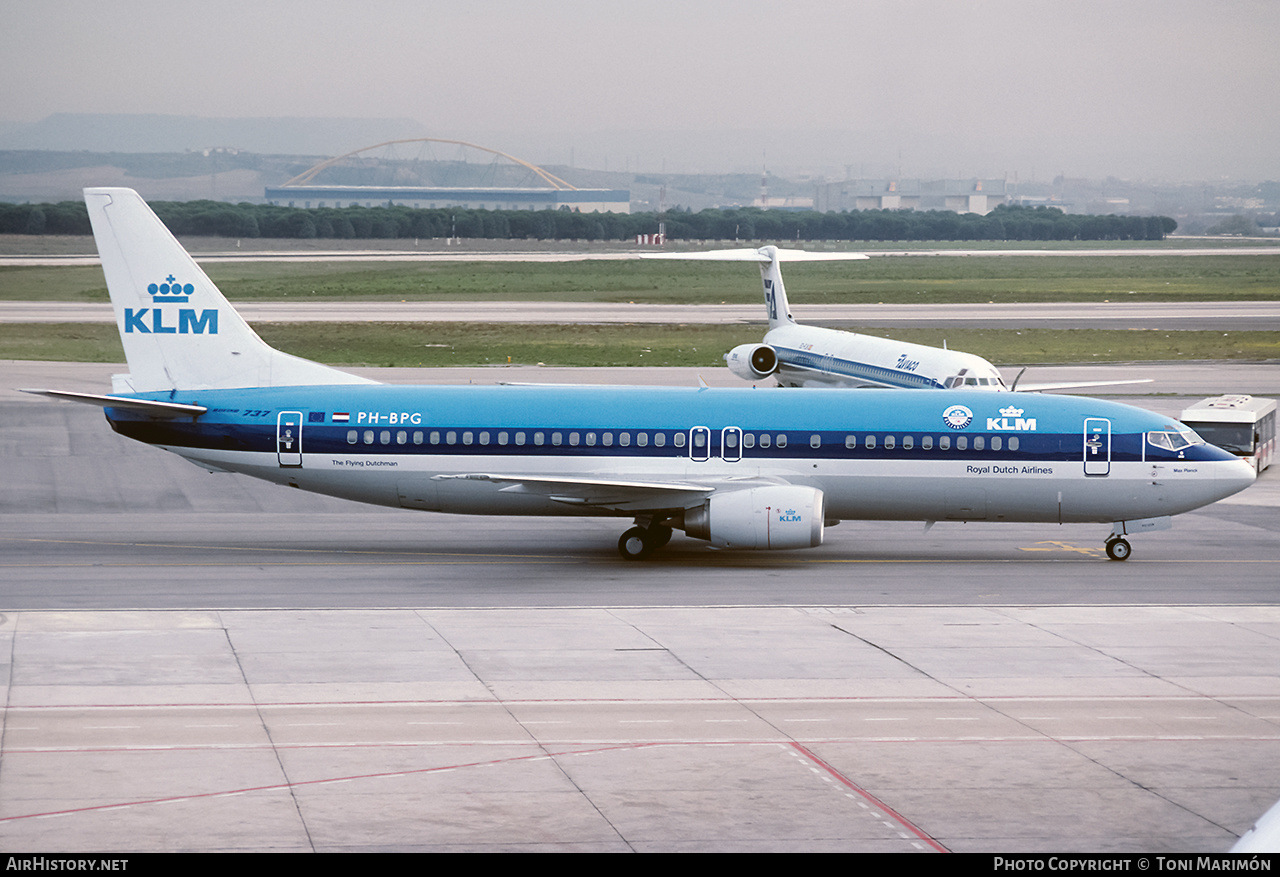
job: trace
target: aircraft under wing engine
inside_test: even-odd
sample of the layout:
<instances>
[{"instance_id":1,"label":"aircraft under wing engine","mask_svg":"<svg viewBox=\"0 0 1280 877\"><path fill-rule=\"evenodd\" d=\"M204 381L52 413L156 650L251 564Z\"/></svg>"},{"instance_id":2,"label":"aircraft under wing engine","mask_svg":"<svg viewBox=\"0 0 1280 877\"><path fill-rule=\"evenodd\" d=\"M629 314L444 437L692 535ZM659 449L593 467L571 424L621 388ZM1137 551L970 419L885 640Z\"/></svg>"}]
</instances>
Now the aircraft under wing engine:
<instances>
[{"instance_id":1,"label":"aircraft under wing engine","mask_svg":"<svg viewBox=\"0 0 1280 877\"><path fill-rule=\"evenodd\" d=\"M1017 379L1008 387L996 366L975 354L796 323L792 317L780 270L780 261L823 261L868 259L864 254L802 251L766 246L757 250L750 248L674 254L644 254L643 258L754 262L760 264L769 329L761 343L739 345L724 356L732 373L751 382L773 376L780 385L794 387L888 387L908 389L973 389L993 391L1022 390L1027 392L1150 382L1144 379L1020 385Z\"/></svg>"}]
</instances>

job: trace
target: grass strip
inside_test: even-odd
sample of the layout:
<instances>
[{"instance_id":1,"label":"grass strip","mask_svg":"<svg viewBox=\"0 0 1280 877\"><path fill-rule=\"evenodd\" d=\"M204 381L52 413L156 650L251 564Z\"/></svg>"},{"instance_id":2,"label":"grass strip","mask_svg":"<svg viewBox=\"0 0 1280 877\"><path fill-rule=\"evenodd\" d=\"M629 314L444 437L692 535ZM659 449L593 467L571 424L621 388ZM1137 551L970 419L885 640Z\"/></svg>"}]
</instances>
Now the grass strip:
<instances>
[{"instance_id":1,"label":"grass strip","mask_svg":"<svg viewBox=\"0 0 1280 877\"><path fill-rule=\"evenodd\" d=\"M723 354L736 345L761 339L765 325L623 324L363 323L263 323L254 327L268 344L299 356L329 364L404 367L466 366L539 363L560 366L723 366ZM1280 359L1280 333L1264 331L1215 332L1211 331L1055 329L877 328L865 334L924 344L975 353L999 365L1112 361L1257 360ZM0 324L0 359L91 362L122 362L125 356L114 324Z\"/></svg>"},{"instance_id":2,"label":"grass strip","mask_svg":"<svg viewBox=\"0 0 1280 877\"><path fill-rule=\"evenodd\" d=\"M1280 252L1264 256L1053 256L887 257L852 263L793 263L783 267L793 307L799 313L806 304L1085 301L1216 301L1280 299ZM205 269L231 301L553 301L679 303L758 303L762 296L755 267L748 264L627 260L554 263L520 262L401 262L213 263ZM0 299L12 301L108 301L100 267L0 267Z\"/></svg>"}]
</instances>

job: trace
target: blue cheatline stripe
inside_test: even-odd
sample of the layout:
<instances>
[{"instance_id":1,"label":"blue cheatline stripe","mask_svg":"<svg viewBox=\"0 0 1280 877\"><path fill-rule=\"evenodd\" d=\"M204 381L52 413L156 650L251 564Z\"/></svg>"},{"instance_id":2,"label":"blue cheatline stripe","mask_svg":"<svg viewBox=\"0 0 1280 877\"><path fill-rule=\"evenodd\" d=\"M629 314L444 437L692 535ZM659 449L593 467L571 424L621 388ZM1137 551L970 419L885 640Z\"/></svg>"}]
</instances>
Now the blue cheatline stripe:
<instances>
[{"instance_id":1,"label":"blue cheatline stripe","mask_svg":"<svg viewBox=\"0 0 1280 877\"><path fill-rule=\"evenodd\" d=\"M669 430L622 430L594 427L524 427L517 430L482 425L352 426L303 423L302 450L330 455L497 456L516 458L629 458L684 459L691 455L688 433ZM728 449L731 456L740 453L744 464L774 460L850 460L903 461L957 460L1038 462L1080 462L1083 458L1082 434L934 433L747 431L742 435L754 445ZM277 435L275 421L258 423L157 421L117 409L110 409L113 427L122 435L147 443L176 447L238 451L275 452ZM1142 461L1144 435L1112 435L1111 462ZM725 455L719 430L713 430L710 451L712 458ZM883 439L892 434L896 447L886 449ZM875 448L865 446L868 435L876 438ZM966 438L967 449L957 448L958 438ZM932 448L922 446L925 436L932 438ZM1014 437L1019 443L1016 451L1007 446ZM811 436L819 435L819 447L812 447ZM906 437L911 437L913 448L902 447ZM595 434L595 445L587 444L587 434ZM621 434L628 434L629 445L621 445ZM645 446L637 443L641 432L647 437ZM769 447L761 446L761 436L768 436ZM985 446L979 450L973 446L979 437ZM949 440L950 448L941 448L942 439ZM517 432L524 435L524 444L518 444ZM604 445L604 435L611 436L612 444ZM481 433L487 433L487 443L481 444ZM992 449L997 438L1003 447ZM504 432L507 444L499 443Z\"/></svg>"},{"instance_id":2,"label":"blue cheatline stripe","mask_svg":"<svg viewBox=\"0 0 1280 877\"><path fill-rule=\"evenodd\" d=\"M899 370L856 361L824 356L790 348L774 347L781 354L782 368L791 367L862 380L870 380L891 385L896 387L942 389L943 385L931 378Z\"/></svg>"}]
</instances>

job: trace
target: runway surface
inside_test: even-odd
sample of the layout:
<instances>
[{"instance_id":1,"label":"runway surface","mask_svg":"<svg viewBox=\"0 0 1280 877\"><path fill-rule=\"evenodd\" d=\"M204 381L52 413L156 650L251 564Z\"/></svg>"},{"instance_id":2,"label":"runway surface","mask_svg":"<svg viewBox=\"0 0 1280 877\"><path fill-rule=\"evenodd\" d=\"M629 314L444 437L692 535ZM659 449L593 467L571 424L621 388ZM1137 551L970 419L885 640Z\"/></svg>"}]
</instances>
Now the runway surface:
<instances>
[{"instance_id":1,"label":"runway surface","mask_svg":"<svg viewBox=\"0 0 1280 877\"><path fill-rule=\"evenodd\" d=\"M1280 302L1252 302L1166 303L1159 302L891 305L810 305L793 308L797 321L833 327L917 327L984 326L999 328L1093 328L1097 329L1280 330ZM248 322L408 322L597 323L764 323L761 305L674 305L549 302L325 302L317 303L247 302L235 306ZM114 322L111 305L58 302L0 302L0 323Z\"/></svg>"},{"instance_id":2,"label":"runway surface","mask_svg":"<svg viewBox=\"0 0 1280 877\"><path fill-rule=\"evenodd\" d=\"M103 390L113 366L0 362L0 654L9 655L0 767L0 841L10 848L50 850L471 850L1224 851L1280 794L1280 474L1274 472L1235 498L1175 520L1174 530L1135 538L1132 561L1102 560L1103 526L841 524L816 551L730 554L678 536L660 560L640 565L619 560L613 547L626 519L547 520L451 517L365 507L198 469L175 457L115 436L96 409L12 393L10 386ZM1165 367L1161 395L1127 400L1175 414L1184 398L1237 389L1280 391L1280 366ZM562 380L696 381L696 370L496 370ZM490 381L494 370L451 370L432 379Z\"/></svg>"}]
</instances>

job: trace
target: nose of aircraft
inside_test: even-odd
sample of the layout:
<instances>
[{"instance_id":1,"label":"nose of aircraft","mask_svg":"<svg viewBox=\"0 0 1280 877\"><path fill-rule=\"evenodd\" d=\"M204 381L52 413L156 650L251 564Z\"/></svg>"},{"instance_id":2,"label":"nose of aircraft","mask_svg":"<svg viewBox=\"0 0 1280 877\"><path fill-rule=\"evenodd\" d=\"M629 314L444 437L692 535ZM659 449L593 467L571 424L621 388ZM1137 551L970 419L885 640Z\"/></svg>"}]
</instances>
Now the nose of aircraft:
<instances>
[{"instance_id":1,"label":"nose of aircraft","mask_svg":"<svg viewBox=\"0 0 1280 877\"><path fill-rule=\"evenodd\" d=\"M1218 468L1215 481L1218 488L1219 499L1233 495L1252 485L1256 480L1257 474L1253 464L1245 460L1237 458L1226 462Z\"/></svg>"}]
</instances>

